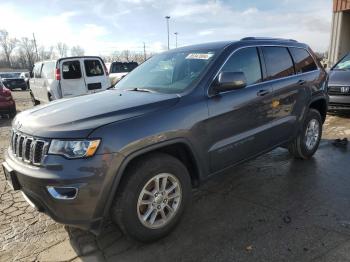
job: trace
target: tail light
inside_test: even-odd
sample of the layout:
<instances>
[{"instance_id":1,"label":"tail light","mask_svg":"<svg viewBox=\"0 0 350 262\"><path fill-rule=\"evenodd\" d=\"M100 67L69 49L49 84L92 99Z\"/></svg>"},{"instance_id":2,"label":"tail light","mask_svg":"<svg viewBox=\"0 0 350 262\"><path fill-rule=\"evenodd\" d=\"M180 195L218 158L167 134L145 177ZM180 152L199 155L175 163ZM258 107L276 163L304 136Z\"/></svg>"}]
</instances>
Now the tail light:
<instances>
[{"instance_id":1,"label":"tail light","mask_svg":"<svg viewBox=\"0 0 350 262\"><path fill-rule=\"evenodd\" d=\"M58 68L56 68L55 75L56 80L61 80L61 78L60 69Z\"/></svg>"}]
</instances>

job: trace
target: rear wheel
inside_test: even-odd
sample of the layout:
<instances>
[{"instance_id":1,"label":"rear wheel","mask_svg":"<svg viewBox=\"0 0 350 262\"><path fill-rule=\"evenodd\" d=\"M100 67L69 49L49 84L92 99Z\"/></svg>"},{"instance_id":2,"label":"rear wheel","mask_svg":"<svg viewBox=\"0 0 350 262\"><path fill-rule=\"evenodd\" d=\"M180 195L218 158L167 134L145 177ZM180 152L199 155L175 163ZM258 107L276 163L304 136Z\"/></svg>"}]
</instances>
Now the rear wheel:
<instances>
[{"instance_id":1,"label":"rear wheel","mask_svg":"<svg viewBox=\"0 0 350 262\"><path fill-rule=\"evenodd\" d=\"M308 159L312 157L316 151L319 145L321 139L322 133L322 119L319 111L314 109L310 109L304 121L303 126L297 137L289 144L288 148L290 153L295 157L301 159Z\"/></svg>"},{"instance_id":2,"label":"rear wheel","mask_svg":"<svg viewBox=\"0 0 350 262\"><path fill-rule=\"evenodd\" d=\"M112 206L111 213L112 218L120 227L125 234L140 241L152 241L163 237L171 231L179 221L182 214L191 197L191 186L190 177L186 168L179 160L169 155L160 153L154 153L134 163L124 176L125 179L121 182L119 190Z\"/></svg>"},{"instance_id":3,"label":"rear wheel","mask_svg":"<svg viewBox=\"0 0 350 262\"><path fill-rule=\"evenodd\" d=\"M30 90L30 95L33 105L35 106L40 104L40 101L36 100L32 92Z\"/></svg>"}]
</instances>

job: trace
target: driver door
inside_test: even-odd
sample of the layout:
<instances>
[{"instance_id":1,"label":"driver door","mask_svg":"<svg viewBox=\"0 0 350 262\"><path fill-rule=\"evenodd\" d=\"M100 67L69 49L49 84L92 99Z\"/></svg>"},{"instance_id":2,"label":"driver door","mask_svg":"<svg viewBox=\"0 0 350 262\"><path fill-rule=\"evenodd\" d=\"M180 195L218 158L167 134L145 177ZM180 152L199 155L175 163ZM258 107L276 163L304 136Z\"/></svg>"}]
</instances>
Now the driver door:
<instances>
[{"instance_id":1,"label":"driver door","mask_svg":"<svg viewBox=\"0 0 350 262\"><path fill-rule=\"evenodd\" d=\"M254 47L239 49L229 58L222 68L220 72L244 72L247 82L247 86L241 89L224 92L211 97L208 102L209 112L208 127L211 134L209 153L211 164L211 172L215 172L246 159L254 156L271 147L270 138L270 129L273 116L271 106L273 95L271 84L262 82L262 70L258 50Z\"/></svg>"}]
</instances>

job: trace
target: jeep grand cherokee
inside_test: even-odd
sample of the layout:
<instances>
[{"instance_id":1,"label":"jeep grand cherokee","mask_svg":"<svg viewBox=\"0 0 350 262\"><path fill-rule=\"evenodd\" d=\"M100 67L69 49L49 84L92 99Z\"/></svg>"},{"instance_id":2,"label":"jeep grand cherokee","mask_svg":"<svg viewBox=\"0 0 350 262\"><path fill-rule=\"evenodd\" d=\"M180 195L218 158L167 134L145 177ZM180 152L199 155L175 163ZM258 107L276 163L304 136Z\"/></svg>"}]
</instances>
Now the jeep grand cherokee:
<instances>
[{"instance_id":1,"label":"jeep grand cherokee","mask_svg":"<svg viewBox=\"0 0 350 262\"><path fill-rule=\"evenodd\" d=\"M287 147L293 156L303 159L309 159L318 148L326 115L328 99L325 89L327 76L308 46L293 40L273 39L260 39L251 37L233 42L220 42L190 46L172 50L156 55L135 69L112 89L99 93L55 102L28 110L17 115L13 123L11 145L6 152L3 165L6 177L15 190L21 190L28 201L60 223L77 226L98 233L103 220L109 217L118 224L125 234L141 241L155 240L169 233L178 222L191 198L191 187L196 186L205 178L280 146Z\"/></svg>"}]
</instances>

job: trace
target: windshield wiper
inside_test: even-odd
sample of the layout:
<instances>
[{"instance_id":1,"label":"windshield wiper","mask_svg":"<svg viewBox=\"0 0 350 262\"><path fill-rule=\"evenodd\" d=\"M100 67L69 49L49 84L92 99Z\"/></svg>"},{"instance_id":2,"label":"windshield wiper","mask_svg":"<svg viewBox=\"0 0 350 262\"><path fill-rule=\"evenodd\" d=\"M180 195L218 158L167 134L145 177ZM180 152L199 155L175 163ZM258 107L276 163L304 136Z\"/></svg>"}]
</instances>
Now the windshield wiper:
<instances>
[{"instance_id":1,"label":"windshield wiper","mask_svg":"<svg viewBox=\"0 0 350 262\"><path fill-rule=\"evenodd\" d=\"M143 92L147 92L154 93L155 91L150 89L144 88L134 88L130 89L125 89L128 91L134 91Z\"/></svg>"}]
</instances>

